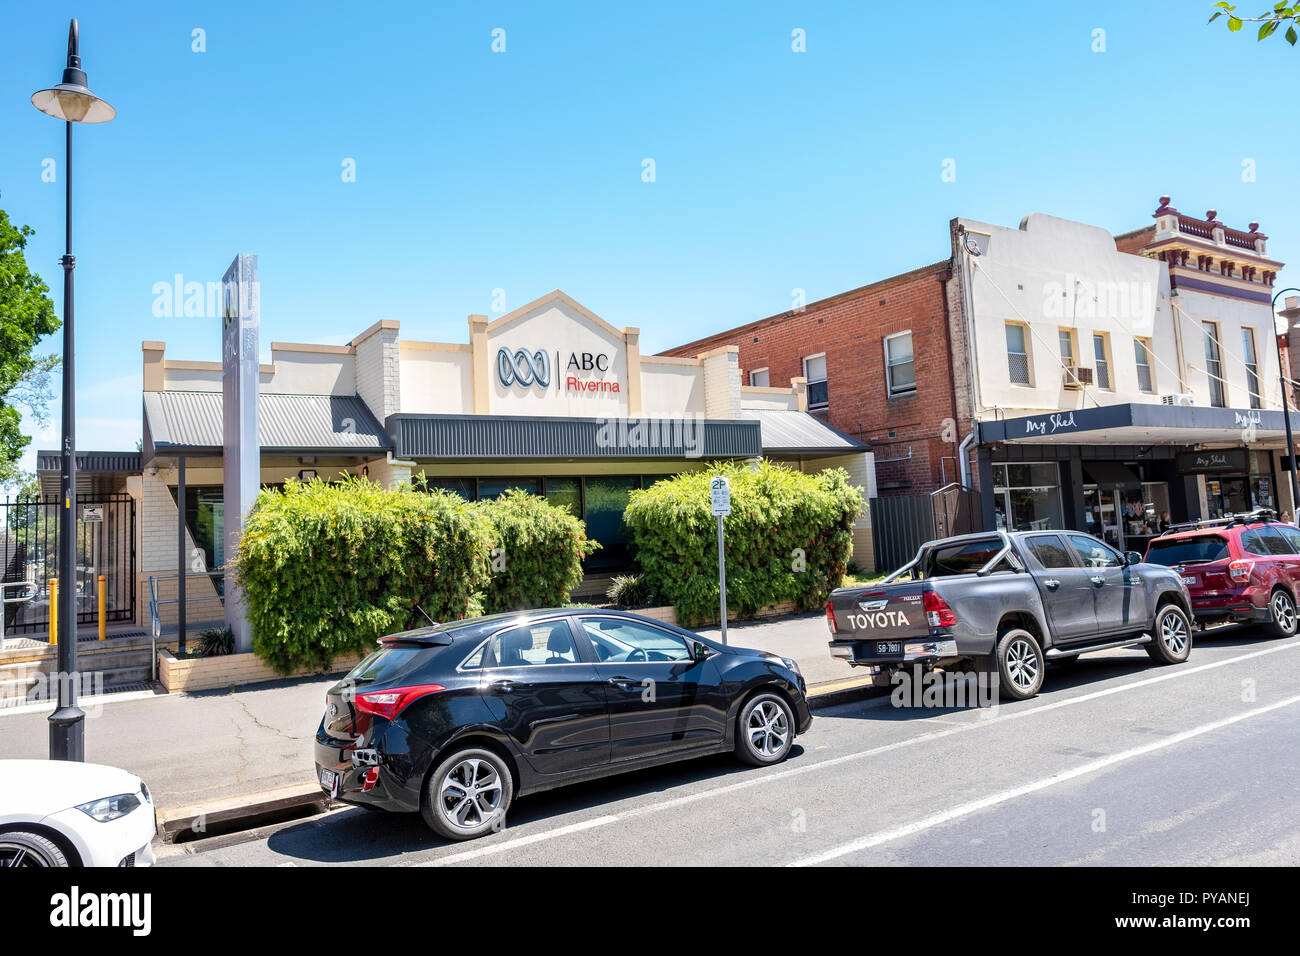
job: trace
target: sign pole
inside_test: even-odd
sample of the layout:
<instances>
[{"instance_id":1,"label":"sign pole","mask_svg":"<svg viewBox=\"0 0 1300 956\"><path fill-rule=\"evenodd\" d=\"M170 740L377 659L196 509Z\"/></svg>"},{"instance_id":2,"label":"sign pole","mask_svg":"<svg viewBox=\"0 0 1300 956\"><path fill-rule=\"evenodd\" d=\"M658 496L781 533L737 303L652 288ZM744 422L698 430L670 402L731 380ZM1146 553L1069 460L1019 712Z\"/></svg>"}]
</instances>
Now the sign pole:
<instances>
[{"instance_id":1,"label":"sign pole","mask_svg":"<svg viewBox=\"0 0 1300 956\"><path fill-rule=\"evenodd\" d=\"M723 516L719 513L717 520L718 561L720 590L720 631L721 641L725 646L727 643L727 599L726 584Z\"/></svg>"},{"instance_id":2,"label":"sign pole","mask_svg":"<svg viewBox=\"0 0 1300 956\"><path fill-rule=\"evenodd\" d=\"M710 496L711 512L717 519L718 564L720 592L720 636L722 644L727 645L727 610L724 535L724 517L730 513L731 507L729 478L723 476L715 476L710 481Z\"/></svg>"}]
</instances>

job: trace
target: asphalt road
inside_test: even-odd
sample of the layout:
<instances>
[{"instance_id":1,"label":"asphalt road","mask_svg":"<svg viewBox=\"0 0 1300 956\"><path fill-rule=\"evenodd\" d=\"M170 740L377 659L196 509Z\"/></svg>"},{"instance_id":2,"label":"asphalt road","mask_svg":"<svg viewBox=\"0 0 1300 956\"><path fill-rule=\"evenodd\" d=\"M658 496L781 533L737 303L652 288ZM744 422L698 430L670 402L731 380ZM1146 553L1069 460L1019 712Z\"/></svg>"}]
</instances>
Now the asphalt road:
<instances>
[{"instance_id":1,"label":"asphalt road","mask_svg":"<svg viewBox=\"0 0 1300 956\"><path fill-rule=\"evenodd\" d=\"M1032 701L979 709L899 709L877 700L822 711L785 764L756 770L718 756L519 799L500 834L456 845L437 839L418 818L341 809L314 819L165 849L162 865L502 865L853 864L1296 865L1300 860L1294 805L1300 789L1300 639L1269 640L1253 629L1227 629L1200 635L1189 663L1155 667L1141 650L1109 653L1050 668L1044 693Z\"/></svg>"}]
</instances>

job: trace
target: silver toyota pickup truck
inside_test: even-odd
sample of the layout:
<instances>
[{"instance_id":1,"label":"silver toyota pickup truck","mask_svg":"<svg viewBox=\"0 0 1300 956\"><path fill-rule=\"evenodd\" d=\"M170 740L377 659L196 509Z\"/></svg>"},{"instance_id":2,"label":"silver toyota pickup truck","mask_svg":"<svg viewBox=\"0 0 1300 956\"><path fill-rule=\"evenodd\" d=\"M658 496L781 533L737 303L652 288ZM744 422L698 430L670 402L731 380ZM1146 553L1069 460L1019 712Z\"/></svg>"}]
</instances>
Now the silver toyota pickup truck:
<instances>
[{"instance_id":1,"label":"silver toyota pickup truck","mask_svg":"<svg viewBox=\"0 0 1300 956\"><path fill-rule=\"evenodd\" d=\"M879 583L833 590L826 606L831 655L854 666L871 668L878 684L894 683L896 671L952 669L965 662L994 679L1003 699L1022 700L1035 696L1042 686L1046 661L1072 661L1085 652L1140 644L1157 664L1185 662L1191 651L1190 596L1180 575L1167 567L1143 563L1136 551L1123 554L1092 536L1072 531L986 532L926 542L912 561Z\"/></svg>"}]
</instances>

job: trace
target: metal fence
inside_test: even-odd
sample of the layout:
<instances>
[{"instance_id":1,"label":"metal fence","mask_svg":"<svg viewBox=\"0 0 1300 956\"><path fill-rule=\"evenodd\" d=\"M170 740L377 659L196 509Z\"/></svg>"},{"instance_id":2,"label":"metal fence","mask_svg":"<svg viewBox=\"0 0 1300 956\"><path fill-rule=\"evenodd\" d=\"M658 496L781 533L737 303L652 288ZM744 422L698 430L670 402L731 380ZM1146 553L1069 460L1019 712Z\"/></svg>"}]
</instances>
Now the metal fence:
<instances>
[{"instance_id":1,"label":"metal fence","mask_svg":"<svg viewBox=\"0 0 1300 956\"><path fill-rule=\"evenodd\" d=\"M98 623L97 579L101 574L107 578L106 618L109 623L134 621L136 604L135 501L129 495L77 497L77 556L76 577L78 626ZM59 576L59 517L62 503L56 496L38 499L5 499L0 504L4 518L0 523L0 578L4 583L27 582L31 585L31 600L4 604L5 632L43 635L48 629L50 601L49 582Z\"/></svg>"},{"instance_id":2,"label":"metal fence","mask_svg":"<svg viewBox=\"0 0 1300 956\"><path fill-rule=\"evenodd\" d=\"M896 495L872 498L869 503L872 525L873 546L876 570L882 573L894 570L911 560L924 542L937 538L982 531L979 495L977 491L952 483L929 494Z\"/></svg>"}]
</instances>

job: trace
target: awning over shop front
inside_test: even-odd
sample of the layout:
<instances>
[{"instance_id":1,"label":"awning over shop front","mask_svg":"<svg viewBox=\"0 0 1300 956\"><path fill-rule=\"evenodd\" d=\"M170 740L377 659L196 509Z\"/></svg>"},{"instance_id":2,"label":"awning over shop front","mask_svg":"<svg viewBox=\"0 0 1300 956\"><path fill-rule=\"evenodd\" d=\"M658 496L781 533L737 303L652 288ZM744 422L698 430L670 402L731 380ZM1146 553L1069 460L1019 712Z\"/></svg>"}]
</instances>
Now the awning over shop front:
<instances>
[{"instance_id":1,"label":"awning over shop front","mask_svg":"<svg viewBox=\"0 0 1300 956\"><path fill-rule=\"evenodd\" d=\"M1116 462L1106 461L1084 460L1082 465L1089 482L1107 488L1119 487L1124 488L1139 488L1141 484L1140 479L1129 469L1122 464Z\"/></svg>"},{"instance_id":2,"label":"awning over shop front","mask_svg":"<svg viewBox=\"0 0 1300 956\"><path fill-rule=\"evenodd\" d=\"M309 454L372 455L390 450L392 443L361 397L352 395L263 394L259 396L259 442L262 454ZM153 457L180 454L221 456L223 449L223 420L222 395L216 392L152 391L144 393L145 438L143 456L146 462Z\"/></svg>"},{"instance_id":3,"label":"awning over shop front","mask_svg":"<svg viewBox=\"0 0 1300 956\"><path fill-rule=\"evenodd\" d=\"M400 414L391 415L386 423L395 443L394 454L398 459L460 461L507 459L530 460L572 460L610 458L647 459L720 458L756 457L764 453L759 423L753 420L707 420L688 417L657 419L615 419L528 416Z\"/></svg>"},{"instance_id":4,"label":"awning over shop front","mask_svg":"<svg viewBox=\"0 0 1300 956\"><path fill-rule=\"evenodd\" d=\"M1284 438L1285 426L1281 411L1137 403L1124 403L979 422L979 437L982 444L1000 443L1125 444L1174 444L1247 443ZM1291 415L1293 429L1300 432L1300 412Z\"/></svg>"}]
</instances>

